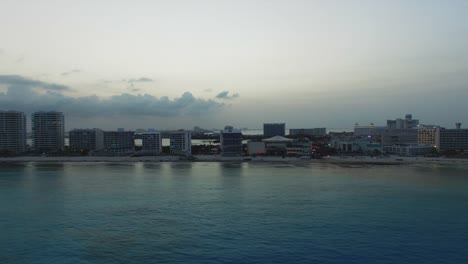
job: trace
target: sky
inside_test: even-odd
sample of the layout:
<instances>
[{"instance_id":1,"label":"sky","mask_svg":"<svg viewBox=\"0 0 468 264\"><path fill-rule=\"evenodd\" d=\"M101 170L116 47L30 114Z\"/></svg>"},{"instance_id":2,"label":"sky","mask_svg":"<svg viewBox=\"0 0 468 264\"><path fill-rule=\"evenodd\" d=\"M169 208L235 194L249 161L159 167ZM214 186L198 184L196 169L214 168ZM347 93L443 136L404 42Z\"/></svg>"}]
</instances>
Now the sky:
<instances>
[{"instance_id":1,"label":"sky","mask_svg":"<svg viewBox=\"0 0 468 264\"><path fill-rule=\"evenodd\" d=\"M0 14L0 110L17 110L26 112L54 110L65 112L67 129L100 127L104 129L127 128L147 128L166 129L191 128L196 125L207 128L221 128L225 126L260 128L264 122L285 122L288 128L352 128L357 121L361 126L372 122L379 125L410 112L423 123L454 127L454 122L468 123L468 0L233 0L99 1L3 0Z\"/></svg>"}]
</instances>

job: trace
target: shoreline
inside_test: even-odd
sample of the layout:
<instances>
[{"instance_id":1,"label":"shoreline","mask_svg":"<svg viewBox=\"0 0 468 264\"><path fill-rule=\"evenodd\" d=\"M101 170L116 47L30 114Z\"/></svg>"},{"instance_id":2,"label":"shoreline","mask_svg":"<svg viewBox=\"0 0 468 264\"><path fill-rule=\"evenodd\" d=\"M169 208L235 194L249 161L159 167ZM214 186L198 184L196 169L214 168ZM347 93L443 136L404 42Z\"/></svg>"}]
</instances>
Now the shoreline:
<instances>
[{"instance_id":1,"label":"shoreline","mask_svg":"<svg viewBox=\"0 0 468 264\"><path fill-rule=\"evenodd\" d=\"M216 155L197 155L195 160L182 159L177 156L158 156L136 157L111 157L89 156L65 157L53 157L25 156L4 158L0 158L0 164L13 163L45 163L74 162L78 163L101 162L118 162L127 163L146 162L150 163L165 162L237 162L260 163L286 163L309 164L311 163L355 165L401 165L424 164L463 164L468 165L468 159L440 158L418 157L403 157L393 156L380 158L360 156L353 157L343 156L332 156L319 159L306 159L287 157L257 157L253 158L249 157L224 157Z\"/></svg>"}]
</instances>

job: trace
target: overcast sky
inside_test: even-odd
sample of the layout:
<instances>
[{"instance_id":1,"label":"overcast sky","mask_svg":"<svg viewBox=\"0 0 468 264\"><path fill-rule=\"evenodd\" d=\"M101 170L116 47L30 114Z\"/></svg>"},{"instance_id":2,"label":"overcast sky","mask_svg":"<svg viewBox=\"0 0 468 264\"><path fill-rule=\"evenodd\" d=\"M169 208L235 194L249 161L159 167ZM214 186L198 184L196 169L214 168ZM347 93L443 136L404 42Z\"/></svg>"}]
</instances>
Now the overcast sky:
<instances>
[{"instance_id":1,"label":"overcast sky","mask_svg":"<svg viewBox=\"0 0 468 264\"><path fill-rule=\"evenodd\" d=\"M0 9L0 109L25 111L56 110L65 112L67 129L79 127L125 128L155 128L159 129L190 128L196 125L209 128L231 125L238 127L260 128L263 122L286 122L288 128L310 127L349 128L357 121L361 124L384 124L386 119L401 117L407 112L427 124L440 124L451 128L456 120L468 124L468 1L462 0L302 0L235 0L99 1L3 0Z\"/></svg>"}]
</instances>

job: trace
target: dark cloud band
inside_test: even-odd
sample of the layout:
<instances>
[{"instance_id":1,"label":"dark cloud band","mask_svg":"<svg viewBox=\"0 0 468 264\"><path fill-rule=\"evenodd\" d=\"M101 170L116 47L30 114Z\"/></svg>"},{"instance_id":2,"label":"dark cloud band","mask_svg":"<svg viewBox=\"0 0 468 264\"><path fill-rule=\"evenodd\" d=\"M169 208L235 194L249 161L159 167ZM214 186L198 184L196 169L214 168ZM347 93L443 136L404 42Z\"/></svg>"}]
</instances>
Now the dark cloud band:
<instances>
[{"instance_id":1,"label":"dark cloud band","mask_svg":"<svg viewBox=\"0 0 468 264\"><path fill-rule=\"evenodd\" d=\"M41 110L52 110L61 111L70 116L86 117L95 116L158 116L162 117L179 116L192 116L203 115L212 112L216 112L223 108L225 105L216 101L197 98L190 92L186 92L179 97L170 100L167 96L157 97L147 94L141 95L121 94L106 98L101 98L94 96L73 97L62 94L61 92L70 89L65 86L32 80L18 76L0 76L0 84L7 85L7 91L4 93L0 93L0 107L6 110L17 110L24 111L28 113ZM45 92L38 92L33 88L43 88Z\"/></svg>"}]
</instances>

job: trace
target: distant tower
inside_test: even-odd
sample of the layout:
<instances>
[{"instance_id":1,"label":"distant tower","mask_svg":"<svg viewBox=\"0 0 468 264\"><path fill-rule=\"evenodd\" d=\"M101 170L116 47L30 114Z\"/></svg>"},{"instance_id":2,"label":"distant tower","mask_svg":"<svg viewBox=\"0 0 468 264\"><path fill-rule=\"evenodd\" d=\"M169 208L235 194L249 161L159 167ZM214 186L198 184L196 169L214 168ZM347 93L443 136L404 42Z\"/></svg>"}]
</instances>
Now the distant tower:
<instances>
[{"instance_id":1,"label":"distant tower","mask_svg":"<svg viewBox=\"0 0 468 264\"><path fill-rule=\"evenodd\" d=\"M412 114L406 114L405 117L406 120L412 120Z\"/></svg>"},{"instance_id":2,"label":"distant tower","mask_svg":"<svg viewBox=\"0 0 468 264\"><path fill-rule=\"evenodd\" d=\"M456 123L456 127L457 129L461 129L461 123Z\"/></svg>"}]
</instances>

